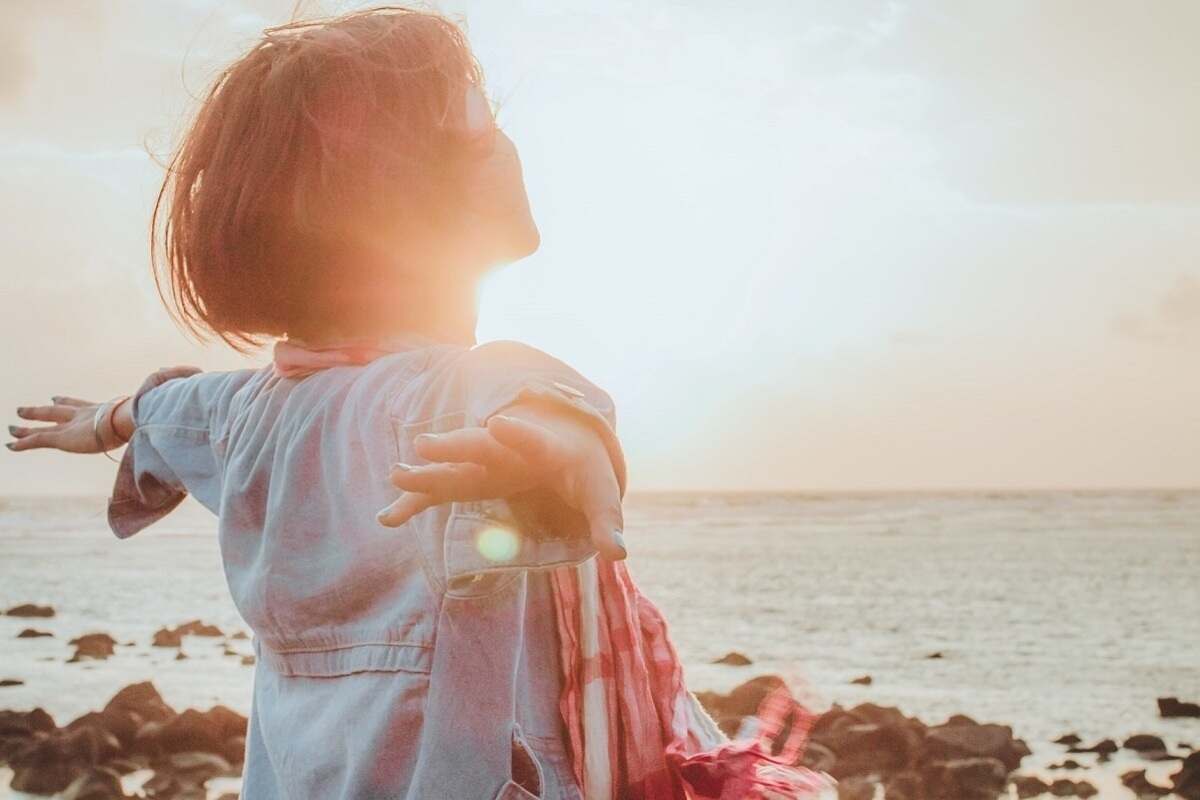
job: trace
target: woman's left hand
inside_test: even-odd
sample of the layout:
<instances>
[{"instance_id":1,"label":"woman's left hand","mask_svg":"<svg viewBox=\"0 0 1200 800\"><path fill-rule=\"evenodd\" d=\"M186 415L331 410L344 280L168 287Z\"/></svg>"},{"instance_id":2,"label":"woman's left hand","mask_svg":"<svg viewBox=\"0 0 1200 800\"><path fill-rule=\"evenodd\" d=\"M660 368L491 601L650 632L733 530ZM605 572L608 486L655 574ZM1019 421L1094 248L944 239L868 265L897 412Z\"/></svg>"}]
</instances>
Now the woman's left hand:
<instances>
[{"instance_id":1,"label":"woman's left hand","mask_svg":"<svg viewBox=\"0 0 1200 800\"><path fill-rule=\"evenodd\" d=\"M587 517L592 543L603 556L617 561L627 556L622 534L623 520L620 489L609 456L598 435L585 425L556 412L542 413L538 408L511 409L509 414L492 417L487 427L467 428L438 435L422 434L415 442L418 454L433 463L422 466L396 465L390 474L391 482L405 493L378 515L381 524L397 527L424 509L449 502L504 498L533 489L544 488L553 489L564 502Z\"/></svg>"}]
</instances>

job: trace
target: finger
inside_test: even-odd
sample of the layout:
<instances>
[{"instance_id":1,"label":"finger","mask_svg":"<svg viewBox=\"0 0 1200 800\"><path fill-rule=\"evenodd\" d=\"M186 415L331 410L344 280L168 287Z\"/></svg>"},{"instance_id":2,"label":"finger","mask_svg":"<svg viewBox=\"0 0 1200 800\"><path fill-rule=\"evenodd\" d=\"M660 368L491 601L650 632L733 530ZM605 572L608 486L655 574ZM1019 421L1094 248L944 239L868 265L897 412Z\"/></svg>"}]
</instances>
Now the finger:
<instances>
[{"instance_id":1,"label":"finger","mask_svg":"<svg viewBox=\"0 0 1200 800\"><path fill-rule=\"evenodd\" d=\"M514 459L514 455L490 435L487 429L479 427L462 429L440 434L422 434L416 437L414 443L418 455L430 461L461 463L473 463L500 468L512 468L520 466L519 459Z\"/></svg>"},{"instance_id":2,"label":"finger","mask_svg":"<svg viewBox=\"0 0 1200 800\"><path fill-rule=\"evenodd\" d=\"M77 412L78 407L69 405L53 405L47 406L17 407L17 414L20 418L31 420L53 422L64 422L72 420Z\"/></svg>"},{"instance_id":3,"label":"finger","mask_svg":"<svg viewBox=\"0 0 1200 800\"><path fill-rule=\"evenodd\" d=\"M91 405L93 404L89 401L78 398L66 396L56 396L51 398L52 402L56 404L61 405L80 407Z\"/></svg>"},{"instance_id":4,"label":"finger","mask_svg":"<svg viewBox=\"0 0 1200 800\"><path fill-rule=\"evenodd\" d=\"M457 464L438 464L415 467L403 464L394 465L389 475L390 481L395 487L407 492L414 492L434 495L444 499L468 499L467 495L478 496L486 486L489 471L481 465L469 463Z\"/></svg>"},{"instance_id":5,"label":"finger","mask_svg":"<svg viewBox=\"0 0 1200 800\"><path fill-rule=\"evenodd\" d=\"M401 497L378 513L377 518L382 525L389 527L398 527L402 525L418 513L438 504L437 499L429 495L418 493L404 493Z\"/></svg>"},{"instance_id":6,"label":"finger","mask_svg":"<svg viewBox=\"0 0 1200 800\"><path fill-rule=\"evenodd\" d=\"M569 462L570 454L562 438L546 427L521 419L504 415L495 415L488 420L487 429L492 436L503 445L517 452L525 460L542 468L552 469Z\"/></svg>"},{"instance_id":7,"label":"finger","mask_svg":"<svg viewBox=\"0 0 1200 800\"><path fill-rule=\"evenodd\" d=\"M56 432L45 431L43 432L36 432L10 442L6 446L13 451L21 451L42 448L50 448L55 446Z\"/></svg>"},{"instance_id":8,"label":"finger","mask_svg":"<svg viewBox=\"0 0 1200 800\"><path fill-rule=\"evenodd\" d=\"M619 487L614 477L593 478L584 489L581 509L588 519L591 541L601 556L610 560L622 560L628 557L623 535L624 522Z\"/></svg>"},{"instance_id":9,"label":"finger","mask_svg":"<svg viewBox=\"0 0 1200 800\"><path fill-rule=\"evenodd\" d=\"M22 438L42 432L58 431L61 427L57 425L47 426L43 426L35 428L13 425L9 425L8 428L9 433L16 438Z\"/></svg>"}]
</instances>

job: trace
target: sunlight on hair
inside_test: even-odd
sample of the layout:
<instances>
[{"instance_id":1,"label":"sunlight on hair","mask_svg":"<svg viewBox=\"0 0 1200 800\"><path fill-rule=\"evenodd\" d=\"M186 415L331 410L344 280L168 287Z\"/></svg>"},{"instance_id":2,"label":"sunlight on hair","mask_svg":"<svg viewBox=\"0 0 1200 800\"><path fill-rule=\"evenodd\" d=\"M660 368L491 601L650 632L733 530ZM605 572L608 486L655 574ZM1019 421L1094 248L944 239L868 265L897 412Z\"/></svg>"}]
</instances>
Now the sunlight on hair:
<instances>
[{"instance_id":1,"label":"sunlight on hair","mask_svg":"<svg viewBox=\"0 0 1200 800\"><path fill-rule=\"evenodd\" d=\"M494 562L509 562L515 558L519 550L519 540L515 533L507 529L499 527L491 527L481 532L476 539L476 546L480 553L487 559Z\"/></svg>"}]
</instances>

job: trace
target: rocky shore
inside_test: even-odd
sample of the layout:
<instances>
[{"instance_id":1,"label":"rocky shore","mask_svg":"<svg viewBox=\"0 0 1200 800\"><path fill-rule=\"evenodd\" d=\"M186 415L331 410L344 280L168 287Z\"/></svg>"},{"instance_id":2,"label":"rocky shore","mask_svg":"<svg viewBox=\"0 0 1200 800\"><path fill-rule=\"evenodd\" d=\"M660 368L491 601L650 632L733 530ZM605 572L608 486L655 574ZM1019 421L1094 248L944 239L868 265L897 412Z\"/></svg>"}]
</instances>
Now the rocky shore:
<instances>
[{"instance_id":1,"label":"rocky shore","mask_svg":"<svg viewBox=\"0 0 1200 800\"><path fill-rule=\"evenodd\" d=\"M60 795L68 800L106 800L137 797L153 800L207 800L216 779L240 777L247 725L246 717L220 704L206 710L170 708L151 682L139 682L119 690L100 710L88 712L61 726L44 709L0 710L0 765L12 770L11 789L35 795ZM836 778L838 797L848 800L990 800L1002 796L1093 797L1097 786L1086 778L1048 777L1020 769L1031 750L1007 725L981 722L960 714L936 724L905 715L897 708L867 702L847 708L837 705L813 720L801 762ZM1077 772L1106 763L1120 750L1148 766L1162 762L1177 764L1166 781L1150 779L1145 768L1128 770L1119 775L1125 797L1158 798L1171 794L1190 800L1200 800L1200 752L1186 742L1169 742L1152 732L1088 743L1068 732L1051 743L1062 750L1062 759L1048 769ZM733 736L745 731L764 698L784 683L778 676L762 675L742 683L727 694L697 691L697 697L725 732ZM179 648L185 637L225 638L225 655L248 659L230 649L230 640L247 638L244 633L227 634L214 626L195 620L155 632L151 647ZM63 661L104 660L113 656L118 642L107 633L88 633L68 641L74 652ZM1158 699L1160 718L1200 717L1200 705L1171 696ZM6 611L9 616L52 617L52 608L26 605ZM741 653L729 653L717 662L744 669L754 663ZM50 634L31 628L20 631L15 640L42 638ZM853 680L856 685L870 686L870 675ZM227 793L220 800L235 800L237 794Z\"/></svg>"},{"instance_id":2,"label":"rocky shore","mask_svg":"<svg viewBox=\"0 0 1200 800\"><path fill-rule=\"evenodd\" d=\"M122 776L141 771L153 773L140 786L140 796L157 800L204 800L208 796L205 784L213 778L240 776L248 719L235 711L219 705L205 711L189 709L179 713L167 705L151 683L137 683L120 690L100 711L90 712L61 727L41 708L30 711L0 710L0 763L6 763L13 771L11 789L40 796L62 793L63 800L110 800L129 797L122 785Z\"/></svg>"},{"instance_id":3,"label":"rocky shore","mask_svg":"<svg viewBox=\"0 0 1200 800\"><path fill-rule=\"evenodd\" d=\"M1051 780L1017 772L1031 749L1006 725L978 722L965 715L955 715L940 724L929 724L891 707L865 703L847 709L837 705L815 719L800 763L828 773L838 781L839 800L872 800L881 789L885 800L990 800L1014 792L1018 798L1045 796L1091 798L1099 792L1087 779L1058 778ZM1171 785L1159 785L1148 780L1145 769L1126 771L1120 781L1138 798L1158 798L1172 793L1187 800L1200 800L1200 752L1187 743L1179 743L1176 753L1157 735L1141 734L1129 737L1120 745L1110 738L1085 746L1075 734L1067 734L1056 741L1069 754L1094 754L1101 764L1120 748L1131 751L1147 762L1178 761L1181 767L1170 776ZM784 683L781 678L768 675L751 679L726 694L699 691L696 696L726 733L735 736L767 695ZM1085 768L1084 764L1068 759L1050 769ZM1182 705L1174 698L1163 698L1159 704L1177 712Z\"/></svg>"}]
</instances>

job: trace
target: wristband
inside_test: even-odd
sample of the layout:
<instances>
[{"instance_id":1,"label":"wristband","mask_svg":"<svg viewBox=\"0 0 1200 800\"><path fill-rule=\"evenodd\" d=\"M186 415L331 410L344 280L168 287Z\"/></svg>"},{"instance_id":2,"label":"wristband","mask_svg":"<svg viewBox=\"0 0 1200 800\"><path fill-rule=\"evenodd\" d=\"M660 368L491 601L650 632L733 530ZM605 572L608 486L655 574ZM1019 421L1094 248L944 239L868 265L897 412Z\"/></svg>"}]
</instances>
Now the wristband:
<instances>
[{"instance_id":1,"label":"wristband","mask_svg":"<svg viewBox=\"0 0 1200 800\"><path fill-rule=\"evenodd\" d=\"M119 440L121 445L126 444L129 440L121 440L116 431L113 419L116 408L130 396L126 395L102 405L98 408L93 420L93 432L99 451L115 463L121 463L109 454L100 431L102 418L108 417L109 426L115 438Z\"/></svg>"}]
</instances>

